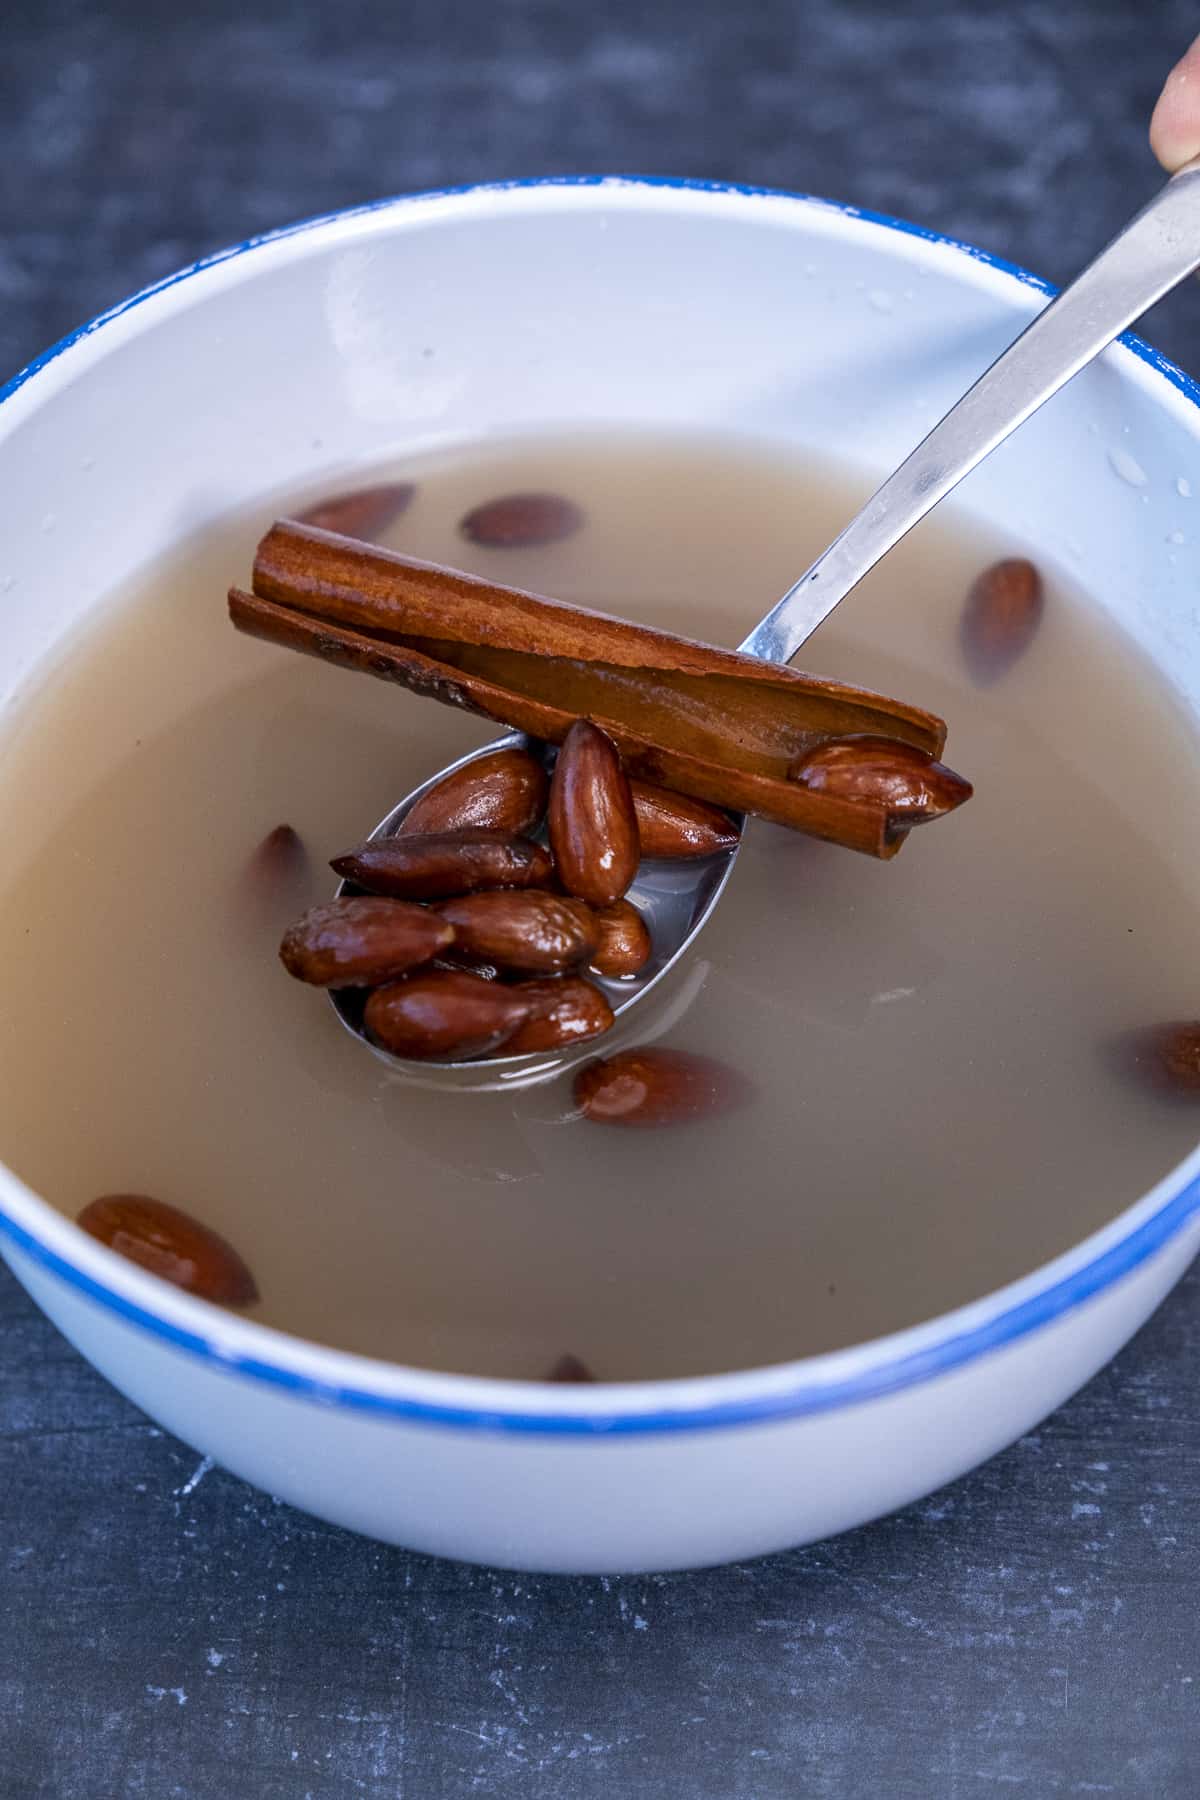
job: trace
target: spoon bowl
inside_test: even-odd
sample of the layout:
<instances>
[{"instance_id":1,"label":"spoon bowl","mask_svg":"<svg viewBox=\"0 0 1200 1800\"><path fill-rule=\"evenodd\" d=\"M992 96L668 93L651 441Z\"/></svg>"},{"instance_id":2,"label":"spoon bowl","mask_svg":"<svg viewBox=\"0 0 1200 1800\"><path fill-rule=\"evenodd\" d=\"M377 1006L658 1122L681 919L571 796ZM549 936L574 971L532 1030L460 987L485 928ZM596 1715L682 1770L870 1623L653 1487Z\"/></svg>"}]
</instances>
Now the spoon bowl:
<instances>
[{"instance_id":1,"label":"spoon bowl","mask_svg":"<svg viewBox=\"0 0 1200 1800\"><path fill-rule=\"evenodd\" d=\"M651 956L642 969L629 977L607 977L586 971L587 978L603 991L618 1021L663 980L709 919L733 869L737 848L702 858L677 861L644 859L625 897L641 912L651 935ZM329 998L340 1023L387 1065L408 1077L431 1077L453 1070L467 1087L523 1086L551 1079L572 1063L592 1053L606 1038L552 1052L433 1062L399 1058L373 1041L362 1024L366 995L361 988L330 989ZM558 755L556 747L513 731L471 752L441 770L406 795L369 833L371 841L396 835L414 804L446 777L501 749L522 749L538 758L551 775ZM336 896L350 896L364 891L351 881L341 881ZM544 822L533 835L540 842L547 841Z\"/></svg>"}]
</instances>

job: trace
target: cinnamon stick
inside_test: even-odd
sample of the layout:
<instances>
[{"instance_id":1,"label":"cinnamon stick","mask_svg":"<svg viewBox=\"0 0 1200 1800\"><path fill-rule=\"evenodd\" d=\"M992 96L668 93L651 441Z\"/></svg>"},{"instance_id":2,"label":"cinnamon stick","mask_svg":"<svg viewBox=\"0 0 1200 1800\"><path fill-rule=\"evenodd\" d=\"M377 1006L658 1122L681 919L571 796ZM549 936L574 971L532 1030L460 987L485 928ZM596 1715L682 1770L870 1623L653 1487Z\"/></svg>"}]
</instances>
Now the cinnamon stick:
<instances>
[{"instance_id":1,"label":"cinnamon stick","mask_svg":"<svg viewBox=\"0 0 1200 1800\"><path fill-rule=\"evenodd\" d=\"M421 562L296 522L282 521L264 536L255 558L252 593L230 590L230 615L239 630L396 683L559 744L577 718L589 717L615 740L630 774L737 811L752 813L880 858L896 854L909 824L881 801L834 796L790 780L787 772L805 753L829 739L861 734L895 739L937 758L945 741L945 724L929 712L864 690Z\"/></svg>"}]
</instances>

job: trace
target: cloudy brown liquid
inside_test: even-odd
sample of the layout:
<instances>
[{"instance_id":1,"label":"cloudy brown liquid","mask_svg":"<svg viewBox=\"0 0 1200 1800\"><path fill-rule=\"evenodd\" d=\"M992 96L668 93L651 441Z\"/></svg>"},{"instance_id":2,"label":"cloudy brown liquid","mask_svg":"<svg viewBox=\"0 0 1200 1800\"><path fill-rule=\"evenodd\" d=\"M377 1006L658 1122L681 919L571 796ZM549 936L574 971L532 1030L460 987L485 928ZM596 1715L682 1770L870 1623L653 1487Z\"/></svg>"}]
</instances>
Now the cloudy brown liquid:
<instances>
[{"instance_id":1,"label":"cloudy brown liquid","mask_svg":"<svg viewBox=\"0 0 1200 1800\"><path fill-rule=\"evenodd\" d=\"M1019 1276L1111 1218L1193 1147L1196 1117L1112 1073L1102 1047L1129 1025L1196 1013L1197 874L1188 846L1199 797L1195 736L1130 646L1051 576L1044 624L1026 658L989 691L966 679L957 644L962 596L984 562L1032 548L938 520L900 547L803 652L800 662L932 708L949 721L948 760L977 784L965 809L918 832L888 865L759 824L751 828L735 877L681 984L637 1010L640 1035L723 1057L747 1074L756 1098L738 1116L671 1132L626 1134L571 1117L568 1082L508 1095L406 1087L341 1030L322 996L282 974L275 945L290 916L334 887L325 860L362 836L413 784L494 731L443 707L237 636L225 620L224 589L245 578L269 505L189 544L106 611L91 636L13 713L0 782L0 940L7 946L0 1037L0 1154L68 1215L104 1191L145 1191L191 1211L232 1238L255 1272L263 1298L252 1316L335 1345L435 1368L538 1378L568 1351L609 1379L680 1375L785 1360L909 1325ZM866 488L760 444L587 436L479 447L412 468L420 495L388 540L411 553L733 645L852 513ZM568 493L588 512L583 533L542 550L481 550L456 534L460 515L495 494L533 486ZM257 842L286 820L310 851L309 872L256 887L246 867Z\"/></svg>"}]
</instances>

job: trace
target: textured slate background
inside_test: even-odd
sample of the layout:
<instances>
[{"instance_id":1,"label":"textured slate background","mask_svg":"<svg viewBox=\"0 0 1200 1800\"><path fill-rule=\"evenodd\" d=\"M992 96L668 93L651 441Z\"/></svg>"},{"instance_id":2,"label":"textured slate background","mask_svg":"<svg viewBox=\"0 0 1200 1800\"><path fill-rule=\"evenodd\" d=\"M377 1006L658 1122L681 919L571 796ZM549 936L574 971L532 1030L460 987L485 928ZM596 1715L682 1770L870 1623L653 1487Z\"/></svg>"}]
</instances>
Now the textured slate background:
<instances>
[{"instance_id":1,"label":"textured slate background","mask_svg":"<svg viewBox=\"0 0 1200 1800\"><path fill-rule=\"evenodd\" d=\"M1200 1282L1194 1274L1118 1361L1039 1431L954 1488L899 1516L819 1548L701 1575L569 1581L482 1572L384 1549L321 1526L248 1490L157 1430L88 1370L0 1271L0 1795L5 1800L342 1800L458 1800L462 1795L669 1800L988 1800L994 1795L1194 1796L1200 1789L1200 1544ZM151 0L6 0L0 42L0 378L82 318L191 257L259 229L390 191L523 173L636 169L797 186L907 215L982 244L1065 279L1154 187L1144 125L1165 70L1200 24L1200 10L1179 0L893 6L890 0L576 6L551 0L266 6L194 0L183 17ZM1161 307L1146 332L1186 366L1200 367L1200 291L1193 286Z\"/></svg>"}]
</instances>

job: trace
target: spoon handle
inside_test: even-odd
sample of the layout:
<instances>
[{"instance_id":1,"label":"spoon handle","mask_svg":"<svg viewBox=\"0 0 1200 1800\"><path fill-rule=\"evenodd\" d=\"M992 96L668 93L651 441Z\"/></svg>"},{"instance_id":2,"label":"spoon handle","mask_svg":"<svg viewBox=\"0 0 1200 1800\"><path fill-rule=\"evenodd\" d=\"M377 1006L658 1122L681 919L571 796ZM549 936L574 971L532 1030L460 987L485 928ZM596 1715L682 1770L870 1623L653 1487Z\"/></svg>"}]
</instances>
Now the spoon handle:
<instances>
[{"instance_id":1,"label":"spoon handle","mask_svg":"<svg viewBox=\"0 0 1200 1800\"><path fill-rule=\"evenodd\" d=\"M984 458L1138 317L1200 265L1200 162L1200 158L1179 170L1067 289L1045 307L900 465L836 539L739 646L742 651L772 662L786 663L873 566Z\"/></svg>"}]
</instances>

